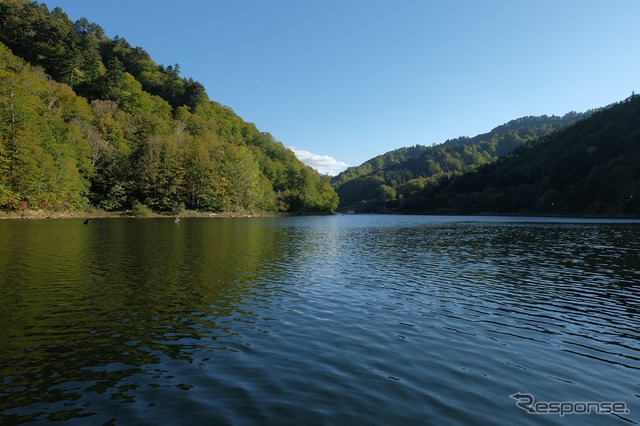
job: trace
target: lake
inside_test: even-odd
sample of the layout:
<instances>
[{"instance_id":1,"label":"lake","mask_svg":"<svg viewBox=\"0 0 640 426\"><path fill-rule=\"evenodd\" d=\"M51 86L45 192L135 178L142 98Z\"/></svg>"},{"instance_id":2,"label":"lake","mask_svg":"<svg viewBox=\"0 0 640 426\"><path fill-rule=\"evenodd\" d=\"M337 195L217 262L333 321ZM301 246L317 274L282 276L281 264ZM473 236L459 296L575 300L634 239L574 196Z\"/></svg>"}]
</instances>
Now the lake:
<instances>
[{"instance_id":1,"label":"lake","mask_svg":"<svg viewBox=\"0 0 640 426\"><path fill-rule=\"evenodd\" d=\"M65 424L187 424L272 425L535 424L640 424L640 221L488 217L352 216L261 218L183 218L178 224L171 219L95 219L85 226L80 219L0 221L0 424L42 423L65 420Z\"/></svg>"}]
</instances>

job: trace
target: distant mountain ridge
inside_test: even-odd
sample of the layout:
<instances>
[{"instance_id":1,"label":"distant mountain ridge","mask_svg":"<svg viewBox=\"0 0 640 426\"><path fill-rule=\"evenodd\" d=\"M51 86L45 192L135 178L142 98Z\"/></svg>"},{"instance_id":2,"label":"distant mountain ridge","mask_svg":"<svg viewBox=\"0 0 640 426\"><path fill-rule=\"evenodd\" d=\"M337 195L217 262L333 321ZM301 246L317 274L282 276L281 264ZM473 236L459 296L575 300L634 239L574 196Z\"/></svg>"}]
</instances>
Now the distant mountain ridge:
<instances>
[{"instance_id":1,"label":"distant mountain ridge","mask_svg":"<svg viewBox=\"0 0 640 426\"><path fill-rule=\"evenodd\" d=\"M514 119L504 124L498 126L494 128L489 132L472 137L461 137L445 141L442 145L450 145L454 146L465 145L469 146L491 140L495 138L499 138L503 135L513 134L517 145L513 149L507 144L497 151L500 157L506 155L514 149L522 145L522 141L528 141L536 139L562 127L572 124L579 120L587 117L598 109L580 113L573 111L560 116L553 115L531 116L526 116Z\"/></svg>"},{"instance_id":2,"label":"distant mountain ridge","mask_svg":"<svg viewBox=\"0 0 640 426\"><path fill-rule=\"evenodd\" d=\"M364 212L371 211L384 211L390 208L395 208L414 192L427 185L432 185L444 178L470 171L479 166L493 162L522 146L590 115L593 111L582 113L570 112L561 117L557 116L529 116L516 119L495 128L489 132L472 137L461 137L433 146L416 146L397 149L376 157L356 167L351 167L333 178L332 182L340 197L340 209Z\"/></svg>"},{"instance_id":3,"label":"distant mountain ridge","mask_svg":"<svg viewBox=\"0 0 640 426\"><path fill-rule=\"evenodd\" d=\"M466 174L444 179L436 185L424 187L403 204L397 205L398 209L405 212L471 214L487 213L506 214L540 214L594 216L640 217L640 96L634 94L625 100L602 109L570 126L533 141L509 155Z\"/></svg>"}]
</instances>

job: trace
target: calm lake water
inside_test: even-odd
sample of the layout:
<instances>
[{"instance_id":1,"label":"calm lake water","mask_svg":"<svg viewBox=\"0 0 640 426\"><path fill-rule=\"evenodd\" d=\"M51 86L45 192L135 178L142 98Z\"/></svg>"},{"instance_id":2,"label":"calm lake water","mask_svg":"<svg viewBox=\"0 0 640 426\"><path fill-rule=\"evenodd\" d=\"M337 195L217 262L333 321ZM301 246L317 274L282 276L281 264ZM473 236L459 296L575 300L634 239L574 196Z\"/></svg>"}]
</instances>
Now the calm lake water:
<instances>
[{"instance_id":1,"label":"calm lake water","mask_svg":"<svg viewBox=\"0 0 640 426\"><path fill-rule=\"evenodd\" d=\"M41 423L64 420L69 424L310 424L416 424L640 424L640 222L555 219L383 216L290 217L286 218L196 219L95 219L86 227L81 220L0 221L0 424ZM511 394L529 394L538 402L621 402L626 408L623 414L528 414Z\"/></svg>"}]
</instances>

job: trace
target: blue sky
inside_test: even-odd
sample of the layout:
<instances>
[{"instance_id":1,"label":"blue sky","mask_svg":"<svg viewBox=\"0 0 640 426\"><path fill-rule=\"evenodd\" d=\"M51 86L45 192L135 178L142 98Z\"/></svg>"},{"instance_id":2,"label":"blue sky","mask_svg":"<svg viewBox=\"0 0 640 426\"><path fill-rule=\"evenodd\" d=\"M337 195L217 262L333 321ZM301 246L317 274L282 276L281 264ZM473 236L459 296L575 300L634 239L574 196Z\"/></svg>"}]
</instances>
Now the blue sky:
<instances>
[{"instance_id":1,"label":"blue sky","mask_svg":"<svg viewBox=\"0 0 640 426\"><path fill-rule=\"evenodd\" d=\"M252 122L295 151L303 161L331 175L347 166L356 166L375 156L405 146L437 144L459 136L474 136L520 116L580 112L624 99L640 88L640 1L636 0L307 0L185 0L180 2L156 0L47 0L49 8L60 6L73 21L83 16L101 25L110 37L118 35L148 52L157 63L168 65L179 63L183 77L192 77L204 85L210 98L230 107L246 121Z\"/></svg>"}]
</instances>

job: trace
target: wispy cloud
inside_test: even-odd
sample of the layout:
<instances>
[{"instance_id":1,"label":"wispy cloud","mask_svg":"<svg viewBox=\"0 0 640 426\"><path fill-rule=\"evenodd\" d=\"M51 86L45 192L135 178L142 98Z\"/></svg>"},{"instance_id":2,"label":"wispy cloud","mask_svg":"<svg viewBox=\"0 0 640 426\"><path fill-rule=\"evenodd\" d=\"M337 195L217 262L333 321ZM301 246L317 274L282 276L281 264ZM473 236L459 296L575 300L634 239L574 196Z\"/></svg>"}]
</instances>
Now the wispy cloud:
<instances>
[{"instance_id":1,"label":"wispy cloud","mask_svg":"<svg viewBox=\"0 0 640 426\"><path fill-rule=\"evenodd\" d=\"M317 170L323 174L327 174L332 176L336 175L347 168L349 165L334 158L326 155L320 155L293 147L288 147L292 150L299 160Z\"/></svg>"}]
</instances>

